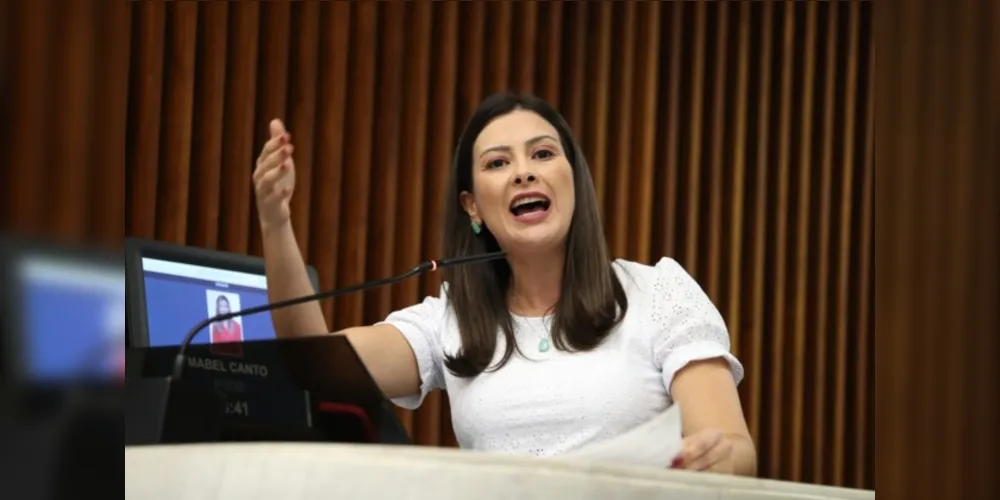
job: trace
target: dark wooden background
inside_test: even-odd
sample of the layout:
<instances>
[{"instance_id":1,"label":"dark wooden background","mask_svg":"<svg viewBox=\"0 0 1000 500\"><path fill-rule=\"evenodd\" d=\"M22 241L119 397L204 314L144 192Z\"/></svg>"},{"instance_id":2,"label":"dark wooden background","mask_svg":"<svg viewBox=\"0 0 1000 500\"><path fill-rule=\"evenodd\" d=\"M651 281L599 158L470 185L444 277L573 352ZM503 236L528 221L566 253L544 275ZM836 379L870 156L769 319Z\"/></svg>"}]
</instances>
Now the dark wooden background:
<instances>
[{"instance_id":1,"label":"dark wooden background","mask_svg":"<svg viewBox=\"0 0 1000 500\"><path fill-rule=\"evenodd\" d=\"M65 233L90 232L111 243L129 235L252 254L262 251L251 189L251 171L271 117L284 117L297 145L298 186L292 209L295 229L307 261L317 267L324 289L394 274L439 254L442 190L457 135L479 100L493 91L533 92L561 109L584 145L597 187L613 255L645 262L672 255L694 275L719 307L730 325L734 350L748 370L740 391L760 456L763 477L874 488L874 369L872 8L870 2L265 2L58 2L43 0L9 4L16 126L11 127L11 169L5 172L5 224L18 229L44 224ZM371 322L438 289L431 277L324 305L331 329ZM446 395L436 394L418 412L399 412L419 444L453 446ZM56 64L40 65L13 42L46 49ZM29 111L40 104L55 121ZM59 147L48 147L42 138L55 138ZM116 223L124 206L124 228Z\"/></svg>"}]
</instances>

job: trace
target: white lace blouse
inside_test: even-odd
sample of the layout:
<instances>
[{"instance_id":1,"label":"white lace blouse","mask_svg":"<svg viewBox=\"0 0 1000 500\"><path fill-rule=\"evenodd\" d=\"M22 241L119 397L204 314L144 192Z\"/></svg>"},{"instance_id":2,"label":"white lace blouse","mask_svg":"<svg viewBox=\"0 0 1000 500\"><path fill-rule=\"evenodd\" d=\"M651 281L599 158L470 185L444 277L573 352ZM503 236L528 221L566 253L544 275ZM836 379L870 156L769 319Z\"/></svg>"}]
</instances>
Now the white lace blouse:
<instances>
[{"instance_id":1,"label":"white lace blouse","mask_svg":"<svg viewBox=\"0 0 1000 500\"><path fill-rule=\"evenodd\" d=\"M736 384L743 379L743 367L730 352L729 335L723 319L701 287L676 261L663 257L654 267L620 259L615 261L616 271L628 297L628 310L623 320L595 350L570 354L553 348L548 340L550 318L514 317L515 336L523 356L516 351L503 368L470 379L456 377L444 367L444 353L456 354L461 343L456 321L443 286L439 297L427 297L423 302L390 314L382 323L394 326L404 335L413 350L421 377L421 393L393 400L397 405L410 409L417 408L431 389L446 389L449 395L455 434L462 448L484 451L549 456L614 436L653 417L671 404L670 387L675 373L691 361L721 357L728 361ZM504 338L500 331L494 362L499 361L504 351Z\"/></svg>"}]
</instances>

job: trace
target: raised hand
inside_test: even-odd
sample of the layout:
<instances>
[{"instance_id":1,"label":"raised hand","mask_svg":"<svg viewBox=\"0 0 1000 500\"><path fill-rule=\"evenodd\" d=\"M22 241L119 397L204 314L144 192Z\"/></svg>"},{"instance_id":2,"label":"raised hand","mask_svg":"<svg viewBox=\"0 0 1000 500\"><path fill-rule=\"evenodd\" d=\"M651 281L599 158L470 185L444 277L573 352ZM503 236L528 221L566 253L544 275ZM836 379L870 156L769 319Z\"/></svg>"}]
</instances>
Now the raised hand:
<instances>
[{"instance_id":1,"label":"raised hand","mask_svg":"<svg viewBox=\"0 0 1000 500\"><path fill-rule=\"evenodd\" d=\"M287 224L290 218L290 202L295 186L295 170L293 157L294 147L291 141L291 137L280 120L274 118L269 125L269 139L262 148L253 175L253 180L259 217L262 228L275 227Z\"/></svg>"}]
</instances>

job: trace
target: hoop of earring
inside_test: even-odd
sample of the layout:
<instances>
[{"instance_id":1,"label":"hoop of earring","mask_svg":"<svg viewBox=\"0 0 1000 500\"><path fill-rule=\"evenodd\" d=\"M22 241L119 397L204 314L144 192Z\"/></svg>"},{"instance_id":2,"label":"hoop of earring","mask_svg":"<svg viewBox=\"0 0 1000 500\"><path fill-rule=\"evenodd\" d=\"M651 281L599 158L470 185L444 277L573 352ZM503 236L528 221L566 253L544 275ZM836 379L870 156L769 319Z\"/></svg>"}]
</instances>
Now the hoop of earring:
<instances>
[{"instance_id":1,"label":"hoop of earring","mask_svg":"<svg viewBox=\"0 0 1000 500\"><path fill-rule=\"evenodd\" d=\"M477 221L473 220L472 222L471 220L471 226L473 233L477 235L481 233L482 229L482 227Z\"/></svg>"}]
</instances>

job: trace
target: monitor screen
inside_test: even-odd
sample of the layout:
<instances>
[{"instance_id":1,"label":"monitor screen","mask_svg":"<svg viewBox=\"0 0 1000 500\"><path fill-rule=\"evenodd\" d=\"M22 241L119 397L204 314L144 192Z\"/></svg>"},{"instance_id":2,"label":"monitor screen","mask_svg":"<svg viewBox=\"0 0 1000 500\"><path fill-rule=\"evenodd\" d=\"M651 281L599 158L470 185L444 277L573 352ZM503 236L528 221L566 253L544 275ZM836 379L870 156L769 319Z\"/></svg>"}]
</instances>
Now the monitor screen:
<instances>
[{"instance_id":1,"label":"monitor screen","mask_svg":"<svg viewBox=\"0 0 1000 500\"><path fill-rule=\"evenodd\" d=\"M199 322L214 316L266 304L268 300L265 275L167 260L162 258L142 257L142 279L144 284L148 338L148 345L152 347L179 345L186 334ZM269 313L263 313L214 324L204 329L194 338L193 343L223 343L276 338Z\"/></svg>"},{"instance_id":2,"label":"monitor screen","mask_svg":"<svg viewBox=\"0 0 1000 500\"><path fill-rule=\"evenodd\" d=\"M16 273L17 293L19 297L20 350L23 354L20 370L30 381L55 381L70 378L118 375L124 374L125 308L125 271L123 267L82 259L63 256L27 253L19 258Z\"/></svg>"}]
</instances>

